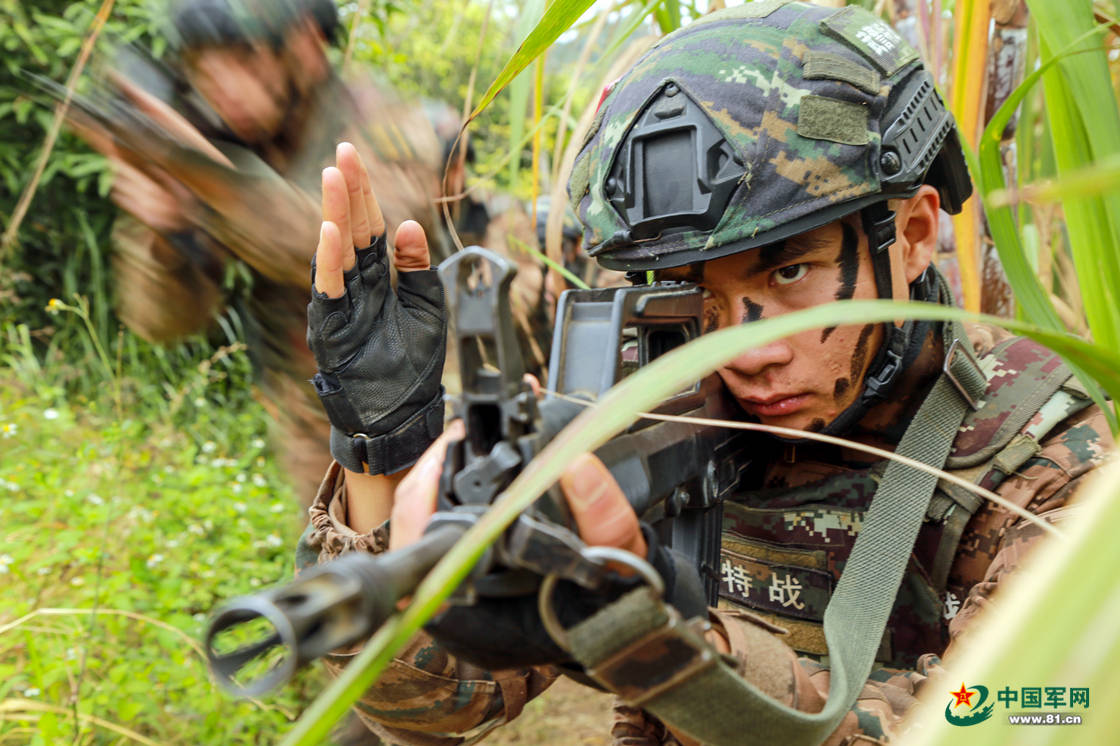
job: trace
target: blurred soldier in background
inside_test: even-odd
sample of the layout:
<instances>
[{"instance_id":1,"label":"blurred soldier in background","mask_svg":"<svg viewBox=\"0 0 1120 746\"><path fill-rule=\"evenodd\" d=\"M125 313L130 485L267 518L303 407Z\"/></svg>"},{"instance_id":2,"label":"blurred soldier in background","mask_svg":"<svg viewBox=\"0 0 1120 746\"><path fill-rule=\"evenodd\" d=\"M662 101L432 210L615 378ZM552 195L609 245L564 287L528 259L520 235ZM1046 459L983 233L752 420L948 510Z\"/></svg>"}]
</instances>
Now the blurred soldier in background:
<instances>
[{"instance_id":1,"label":"blurred soldier in background","mask_svg":"<svg viewBox=\"0 0 1120 746\"><path fill-rule=\"evenodd\" d=\"M446 252L434 199L439 190L440 144L419 107L400 102L387 91L370 85L345 85L331 67L326 51L339 26L333 0L285 0L265 3L234 0L181 0L170 9L178 90L160 90L123 65L109 75L119 95L150 120L149 126L169 142L161 152L133 137L111 139L87 124L76 128L112 160L116 173L112 199L125 211L114 231L119 317L148 340L163 342L206 329L228 301L237 306L258 375L262 402L275 419L274 442L300 496L312 495L330 458L326 445L328 425L307 381L316 370L305 340L306 283L319 201L321 168L335 161L335 143L352 138L383 196L382 209L391 228L406 216L418 220L439 245L437 259ZM227 299L231 266L240 263L247 290L240 298Z\"/></svg>"}]
</instances>

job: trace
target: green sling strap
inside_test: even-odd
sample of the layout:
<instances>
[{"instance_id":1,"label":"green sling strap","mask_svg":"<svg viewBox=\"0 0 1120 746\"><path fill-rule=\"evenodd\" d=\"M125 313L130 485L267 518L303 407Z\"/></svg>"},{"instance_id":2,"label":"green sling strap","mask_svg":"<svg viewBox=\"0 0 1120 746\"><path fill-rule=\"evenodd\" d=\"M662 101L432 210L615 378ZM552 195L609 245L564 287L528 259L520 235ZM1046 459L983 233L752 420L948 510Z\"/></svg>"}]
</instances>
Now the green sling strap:
<instances>
[{"instance_id":1,"label":"green sling strap","mask_svg":"<svg viewBox=\"0 0 1120 746\"><path fill-rule=\"evenodd\" d=\"M703 641L702 633L682 621L675 610L665 605L647 588L638 589L568 631L567 641L574 657L603 685L703 743L731 746L751 742L791 744L820 744L833 732L853 704L868 677L916 538L938 481L937 477L891 461L869 506L862 529L824 615L823 626L830 656L831 678L827 702L819 713L805 713L782 704L737 675L734 664L725 660ZM968 407L976 407L988 384L974 357L967 337L959 323L949 322L942 329L947 350L944 369L903 436L896 453L939 468L944 465Z\"/></svg>"}]
</instances>

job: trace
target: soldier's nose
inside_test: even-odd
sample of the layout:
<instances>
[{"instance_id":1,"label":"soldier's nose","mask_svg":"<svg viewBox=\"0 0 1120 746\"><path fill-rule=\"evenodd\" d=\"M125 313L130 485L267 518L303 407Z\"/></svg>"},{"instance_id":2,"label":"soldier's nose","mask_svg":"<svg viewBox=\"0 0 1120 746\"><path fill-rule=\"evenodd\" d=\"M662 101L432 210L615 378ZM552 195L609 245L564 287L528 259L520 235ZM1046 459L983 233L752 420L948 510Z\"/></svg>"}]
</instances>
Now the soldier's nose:
<instances>
[{"instance_id":1,"label":"soldier's nose","mask_svg":"<svg viewBox=\"0 0 1120 746\"><path fill-rule=\"evenodd\" d=\"M778 340L739 355L721 369L721 373L725 371L733 376L746 378L757 376L767 369L776 366L782 366L790 364L793 359L793 350L785 340Z\"/></svg>"}]
</instances>

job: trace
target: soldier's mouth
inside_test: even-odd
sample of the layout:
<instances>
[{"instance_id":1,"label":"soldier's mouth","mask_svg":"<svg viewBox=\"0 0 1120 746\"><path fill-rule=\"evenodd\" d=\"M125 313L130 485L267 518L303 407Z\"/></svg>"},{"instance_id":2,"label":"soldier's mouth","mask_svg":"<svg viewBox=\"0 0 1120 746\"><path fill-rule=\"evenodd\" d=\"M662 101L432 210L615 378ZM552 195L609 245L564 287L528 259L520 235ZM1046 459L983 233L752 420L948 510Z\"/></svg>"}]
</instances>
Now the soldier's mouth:
<instances>
[{"instance_id":1,"label":"soldier's mouth","mask_svg":"<svg viewBox=\"0 0 1120 746\"><path fill-rule=\"evenodd\" d=\"M809 394L794 394L796 395L772 397L764 400L747 398L739 400L740 404L746 412L760 418L767 418L787 416L796 412L808 405L810 398Z\"/></svg>"}]
</instances>

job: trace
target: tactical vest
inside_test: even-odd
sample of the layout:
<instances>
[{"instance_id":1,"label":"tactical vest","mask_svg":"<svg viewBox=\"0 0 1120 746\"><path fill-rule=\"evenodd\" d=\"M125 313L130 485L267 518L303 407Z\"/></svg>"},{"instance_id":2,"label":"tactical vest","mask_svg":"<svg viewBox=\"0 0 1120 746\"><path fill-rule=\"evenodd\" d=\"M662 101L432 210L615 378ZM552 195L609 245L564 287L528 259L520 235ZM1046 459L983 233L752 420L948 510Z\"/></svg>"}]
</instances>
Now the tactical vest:
<instances>
[{"instance_id":1,"label":"tactical vest","mask_svg":"<svg viewBox=\"0 0 1120 746\"><path fill-rule=\"evenodd\" d=\"M760 490L724 506L720 593L722 605L746 608L790 632L785 642L802 654L817 658L827 653L822 624L823 616L887 463L882 461L863 469L846 469L796 488ZM944 469L992 491L1041 450L1040 442L1056 425L1092 402L1058 356L1027 338L1013 338L1000 343L978 361L988 383L982 403L965 417ZM982 504L984 498L942 479L929 505L876 658L880 664L911 669L920 654L942 651L948 642L948 623L970 589L950 580L950 572L965 525Z\"/></svg>"}]
</instances>

